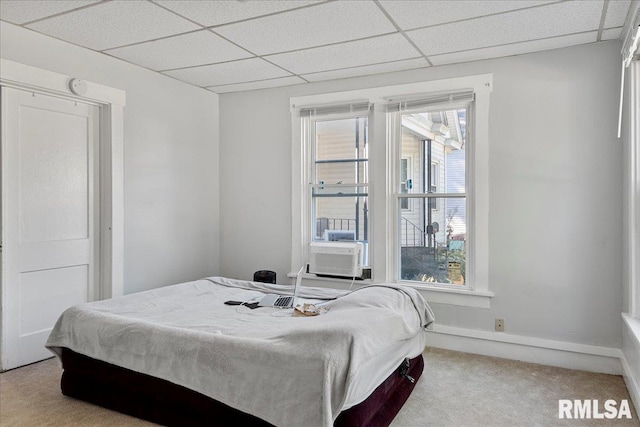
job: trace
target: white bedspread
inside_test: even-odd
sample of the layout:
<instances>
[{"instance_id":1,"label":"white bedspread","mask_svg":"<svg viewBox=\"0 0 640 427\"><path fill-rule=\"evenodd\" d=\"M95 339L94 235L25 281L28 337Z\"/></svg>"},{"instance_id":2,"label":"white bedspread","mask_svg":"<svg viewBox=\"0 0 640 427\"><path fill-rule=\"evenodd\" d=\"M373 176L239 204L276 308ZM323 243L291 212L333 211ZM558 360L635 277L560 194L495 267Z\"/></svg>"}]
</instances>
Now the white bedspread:
<instances>
[{"instance_id":1,"label":"white bedspread","mask_svg":"<svg viewBox=\"0 0 640 427\"><path fill-rule=\"evenodd\" d=\"M403 357L416 357L424 348L423 329L433 321L433 313L416 290L392 285L371 285L347 294L343 291L303 287L300 296L328 298L341 296L326 305L331 309L324 315L313 317L291 317L291 311L268 308L251 309L244 307L222 305L227 300L247 301L259 297L262 292L281 292L288 287L214 277L152 290L119 298L74 306L63 313L51 333L46 346L59 356L62 346L99 360L164 379L197 391L237 409L259 417L277 426L330 426L341 410L367 396L379 382L367 381L367 372L374 372L383 379L395 370ZM354 396L353 388L357 386L360 396ZM411 353L392 356L400 351Z\"/></svg>"}]
</instances>

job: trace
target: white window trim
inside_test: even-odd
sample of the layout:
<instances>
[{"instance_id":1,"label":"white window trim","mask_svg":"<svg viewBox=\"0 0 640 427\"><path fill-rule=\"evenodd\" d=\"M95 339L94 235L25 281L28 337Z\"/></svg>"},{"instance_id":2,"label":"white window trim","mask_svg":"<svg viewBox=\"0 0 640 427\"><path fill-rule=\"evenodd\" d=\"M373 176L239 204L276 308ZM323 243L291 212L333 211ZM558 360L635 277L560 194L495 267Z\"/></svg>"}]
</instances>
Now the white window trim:
<instances>
[{"instance_id":1,"label":"white window trim","mask_svg":"<svg viewBox=\"0 0 640 427\"><path fill-rule=\"evenodd\" d=\"M418 288L430 302L488 308L493 295L489 289L488 271L489 227L489 97L492 87L492 74L479 75L399 85L296 97L290 98L292 133L292 212L291 269L296 270L308 260L308 248L310 240L310 228L306 227L305 220L310 214L308 183L311 169L309 147L304 144L303 132L309 132L309 129L303 129L298 110L307 106L338 104L366 100L373 104L373 111L369 120L369 162L370 178L369 205L372 213L369 225L370 257L373 273L372 282L396 282L397 260L395 245L380 244L376 242L396 242L398 213L396 196L395 182L397 157L393 147L386 143L388 134L394 132L393 125L387 122L386 106L391 98L401 98L418 94L473 89L475 94L474 149L469 161L470 167L469 193L473 198L472 211L468 211L468 218L472 218L468 226L473 238L468 264L473 266L468 288L462 290L403 282Z\"/></svg>"},{"instance_id":2,"label":"white window trim","mask_svg":"<svg viewBox=\"0 0 640 427\"><path fill-rule=\"evenodd\" d=\"M629 295L630 305L629 309L631 316L640 321L640 195L640 93L640 61L635 61L630 66L630 110L629 115L630 119L629 140L629 202L628 223L630 235L629 248Z\"/></svg>"}]
</instances>

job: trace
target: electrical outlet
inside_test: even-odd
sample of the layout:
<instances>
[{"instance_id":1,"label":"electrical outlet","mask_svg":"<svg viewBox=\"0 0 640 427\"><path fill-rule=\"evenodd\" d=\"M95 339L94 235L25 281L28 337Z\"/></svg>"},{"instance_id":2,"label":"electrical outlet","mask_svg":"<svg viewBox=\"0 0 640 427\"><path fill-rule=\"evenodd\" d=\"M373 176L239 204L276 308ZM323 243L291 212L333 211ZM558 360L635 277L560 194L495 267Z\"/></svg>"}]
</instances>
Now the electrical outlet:
<instances>
[{"instance_id":1,"label":"electrical outlet","mask_svg":"<svg viewBox=\"0 0 640 427\"><path fill-rule=\"evenodd\" d=\"M495 331L500 332L504 332L505 330L505 323L504 319L495 318Z\"/></svg>"}]
</instances>

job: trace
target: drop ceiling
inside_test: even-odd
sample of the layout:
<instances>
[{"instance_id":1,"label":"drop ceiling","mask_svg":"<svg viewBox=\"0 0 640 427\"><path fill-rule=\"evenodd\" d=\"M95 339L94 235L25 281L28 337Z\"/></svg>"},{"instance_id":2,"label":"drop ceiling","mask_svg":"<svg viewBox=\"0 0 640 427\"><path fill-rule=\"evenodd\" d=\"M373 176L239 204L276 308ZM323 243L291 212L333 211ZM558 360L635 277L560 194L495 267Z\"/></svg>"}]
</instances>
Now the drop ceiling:
<instances>
[{"instance_id":1,"label":"drop ceiling","mask_svg":"<svg viewBox=\"0 0 640 427\"><path fill-rule=\"evenodd\" d=\"M375 74L493 58L584 44L620 38L632 0L567 0L563 1L527 0L340 0L328 1L282 0L278 1L236 0L0 0L0 19L84 47L106 54L218 93L232 92Z\"/></svg>"}]
</instances>

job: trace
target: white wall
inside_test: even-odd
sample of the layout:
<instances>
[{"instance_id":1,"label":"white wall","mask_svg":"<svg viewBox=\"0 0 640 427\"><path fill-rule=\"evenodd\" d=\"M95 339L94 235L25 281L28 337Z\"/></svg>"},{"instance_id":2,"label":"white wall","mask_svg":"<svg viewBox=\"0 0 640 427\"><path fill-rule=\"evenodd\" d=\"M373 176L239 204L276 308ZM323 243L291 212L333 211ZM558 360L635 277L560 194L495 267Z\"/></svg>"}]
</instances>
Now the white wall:
<instances>
[{"instance_id":1,"label":"white wall","mask_svg":"<svg viewBox=\"0 0 640 427\"><path fill-rule=\"evenodd\" d=\"M218 95L183 83L122 61L3 22L0 26L0 54L3 58L124 90L127 97L124 120L125 153L124 200L124 290L125 294L216 274L219 268L219 186Z\"/></svg>"},{"instance_id":2,"label":"white wall","mask_svg":"<svg viewBox=\"0 0 640 427\"><path fill-rule=\"evenodd\" d=\"M622 153L616 135L620 42L609 42L499 59L313 84L221 95L220 101L221 211L221 274L248 280L256 269L270 268L277 272L279 281L284 283L291 257L291 132L289 97L489 73L493 73L494 88L490 108L490 288L495 293L490 310L432 303L438 323L467 329L493 330L495 317L506 318L506 331L511 334L616 348L621 348L621 259Z\"/></svg>"}]
</instances>

